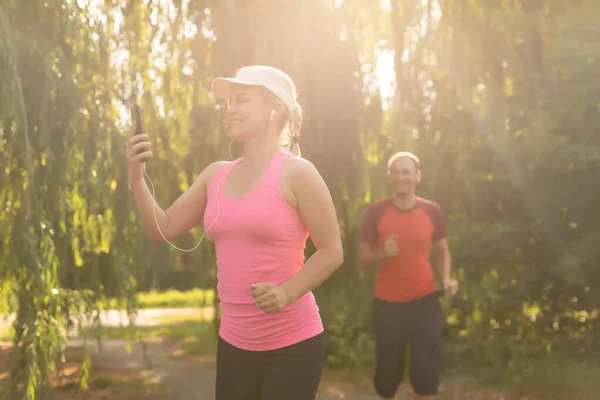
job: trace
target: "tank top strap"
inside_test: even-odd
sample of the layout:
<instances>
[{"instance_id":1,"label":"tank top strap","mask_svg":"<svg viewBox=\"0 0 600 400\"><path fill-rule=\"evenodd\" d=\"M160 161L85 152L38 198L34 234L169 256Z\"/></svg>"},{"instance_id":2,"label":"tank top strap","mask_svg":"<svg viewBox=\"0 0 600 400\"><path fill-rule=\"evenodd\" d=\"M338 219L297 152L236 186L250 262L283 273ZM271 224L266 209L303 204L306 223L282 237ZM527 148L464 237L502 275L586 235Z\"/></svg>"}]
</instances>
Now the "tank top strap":
<instances>
[{"instance_id":1,"label":"tank top strap","mask_svg":"<svg viewBox=\"0 0 600 400\"><path fill-rule=\"evenodd\" d=\"M287 152L282 152L275 157L270 164L264 176L264 183L270 186L274 184L279 186L281 181L281 174L286 160L292 156L292 154Z\"/></svg>"},{"instance_id":2,"label":"tank top strap","mask_svg":"<svg viewBox=\"0 0 600 400\"><path fill-rule=\"evenodd\" d=\"M216 188L218 184L225 180L233 168L240 162L241 162L242 158L239 158L234 160L230 161L216 172L209 185L209 192L213 192Z\"/></svg>"}]
</instances>

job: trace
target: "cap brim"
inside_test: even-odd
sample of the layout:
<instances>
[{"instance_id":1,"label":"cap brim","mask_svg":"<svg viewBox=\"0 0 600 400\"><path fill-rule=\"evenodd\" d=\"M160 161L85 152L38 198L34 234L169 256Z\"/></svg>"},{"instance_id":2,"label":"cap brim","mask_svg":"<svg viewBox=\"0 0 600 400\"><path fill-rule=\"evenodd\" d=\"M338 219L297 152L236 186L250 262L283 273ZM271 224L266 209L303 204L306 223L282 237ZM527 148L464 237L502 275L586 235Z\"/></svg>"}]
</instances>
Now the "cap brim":
<instances>
[{"instance_id":1,"label":"cap brim","mask_svg":"<svg viewBox=\"0 0 600 400\"><path fill-rule=\"evenodd\" d=\"M245 81L233 78L217 78L212 81L211 87L211 91L216 98L228 99L231 95L232 87L234 84L254 86L258 86L254 83Z\"/></svg>"}]
</instances>

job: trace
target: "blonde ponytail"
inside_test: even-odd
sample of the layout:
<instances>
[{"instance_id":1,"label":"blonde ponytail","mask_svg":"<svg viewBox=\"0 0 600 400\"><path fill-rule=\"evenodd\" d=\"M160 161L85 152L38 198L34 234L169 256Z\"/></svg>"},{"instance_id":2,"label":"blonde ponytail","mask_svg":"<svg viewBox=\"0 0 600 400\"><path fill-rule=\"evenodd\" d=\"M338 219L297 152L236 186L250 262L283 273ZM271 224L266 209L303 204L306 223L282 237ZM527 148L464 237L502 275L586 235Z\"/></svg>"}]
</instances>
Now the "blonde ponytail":
<instances>
[{"instance_id":1,"label":"blonde ponytail","mask_svg":"<svg viewBox=\"0 0 600 400\"><path fill-rule=\"evenodd\" d=\"M291 150L292 154L298 157L301 157L301 152L299 143L303 117L302 116L302 110L299 104L297 104L292 113L290 130Z\"/></svg>"}]
</instances>

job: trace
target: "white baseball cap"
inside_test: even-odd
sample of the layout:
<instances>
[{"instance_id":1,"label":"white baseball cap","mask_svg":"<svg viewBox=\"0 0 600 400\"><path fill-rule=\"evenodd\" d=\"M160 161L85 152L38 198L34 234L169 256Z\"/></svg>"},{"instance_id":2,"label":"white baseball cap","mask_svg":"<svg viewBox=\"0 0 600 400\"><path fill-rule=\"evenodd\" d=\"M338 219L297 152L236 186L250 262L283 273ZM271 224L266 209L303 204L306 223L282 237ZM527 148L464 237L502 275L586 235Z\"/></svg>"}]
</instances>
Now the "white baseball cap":
<instances>
[{"instance_id":1,"label":"white baseball cap","mask_svg":"<svg viewBox=\"0 0 600 400\"><path fill-rule=\"evenodd\" d=\"M295 88L289 76L282 71L272 67L256 65L243 67L239 70L234 78L227 78L221 77L214 79L211 85L211 92L218 98L222 98L226 99L230 97L233 84L249 85L254 86L261 86L265 88L275 95L286 107L291 116L295 108Z\"/></svg>"}]
</instances>

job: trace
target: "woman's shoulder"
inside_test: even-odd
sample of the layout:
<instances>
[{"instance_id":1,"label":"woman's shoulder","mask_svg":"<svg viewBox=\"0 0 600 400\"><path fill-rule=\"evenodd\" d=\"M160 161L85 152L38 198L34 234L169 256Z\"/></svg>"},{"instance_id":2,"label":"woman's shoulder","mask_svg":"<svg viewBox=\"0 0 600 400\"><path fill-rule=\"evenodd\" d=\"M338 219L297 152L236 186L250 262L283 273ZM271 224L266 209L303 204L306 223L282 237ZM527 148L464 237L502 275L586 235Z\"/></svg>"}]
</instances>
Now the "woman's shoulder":
<instances>
[{"instance_id":1,"label":"woman's shoulder","mask_svg":"<svg viewBox=\"0 0 600 400\"><path fill-rule=\"evenodd\" d=\"M197 179L201 181L206 185L209 185L210 183L219 172L223 170L226 166L230 165L233 161L216 161L206 166L202 172L199 175Z\"/></svg>"},{"instance_id":2,"label":"woman's shoulder","mask_svg":"<svg viewBox=\"0 0 600 400\"><path fill-rule=\"evenodd\" d=\"M310 161L304 158L291 154L285 162L283 169L283 173L284 179L290 180L292 183L302 185L302 183L307 181L322 180L321 175L315 165Z\"/></svg>"},{"instance_id":3,"label":"woman's shoulder","mask_svg":"<svg viewBox=\"0 0 600 400\"><path fill-rule=\"evenodd\" d=\"M296 174L303 174L315 172L319 173L313 163L306 159L299 156L293 155L289 155L285 162L284 166L284 170L287 170L287 173Z\"/></svg>"},{"instance_id":4,"label":"woman's shoulder","mask_svg":"<svg viewBox=\"0 0 600 400\"><path fill-rule=\"evenodd\" d=\"M215 161L205 167L203 173L209 174L215 174L224 167L234 162L235 161Z\"/></svg>"}]
</instances>

